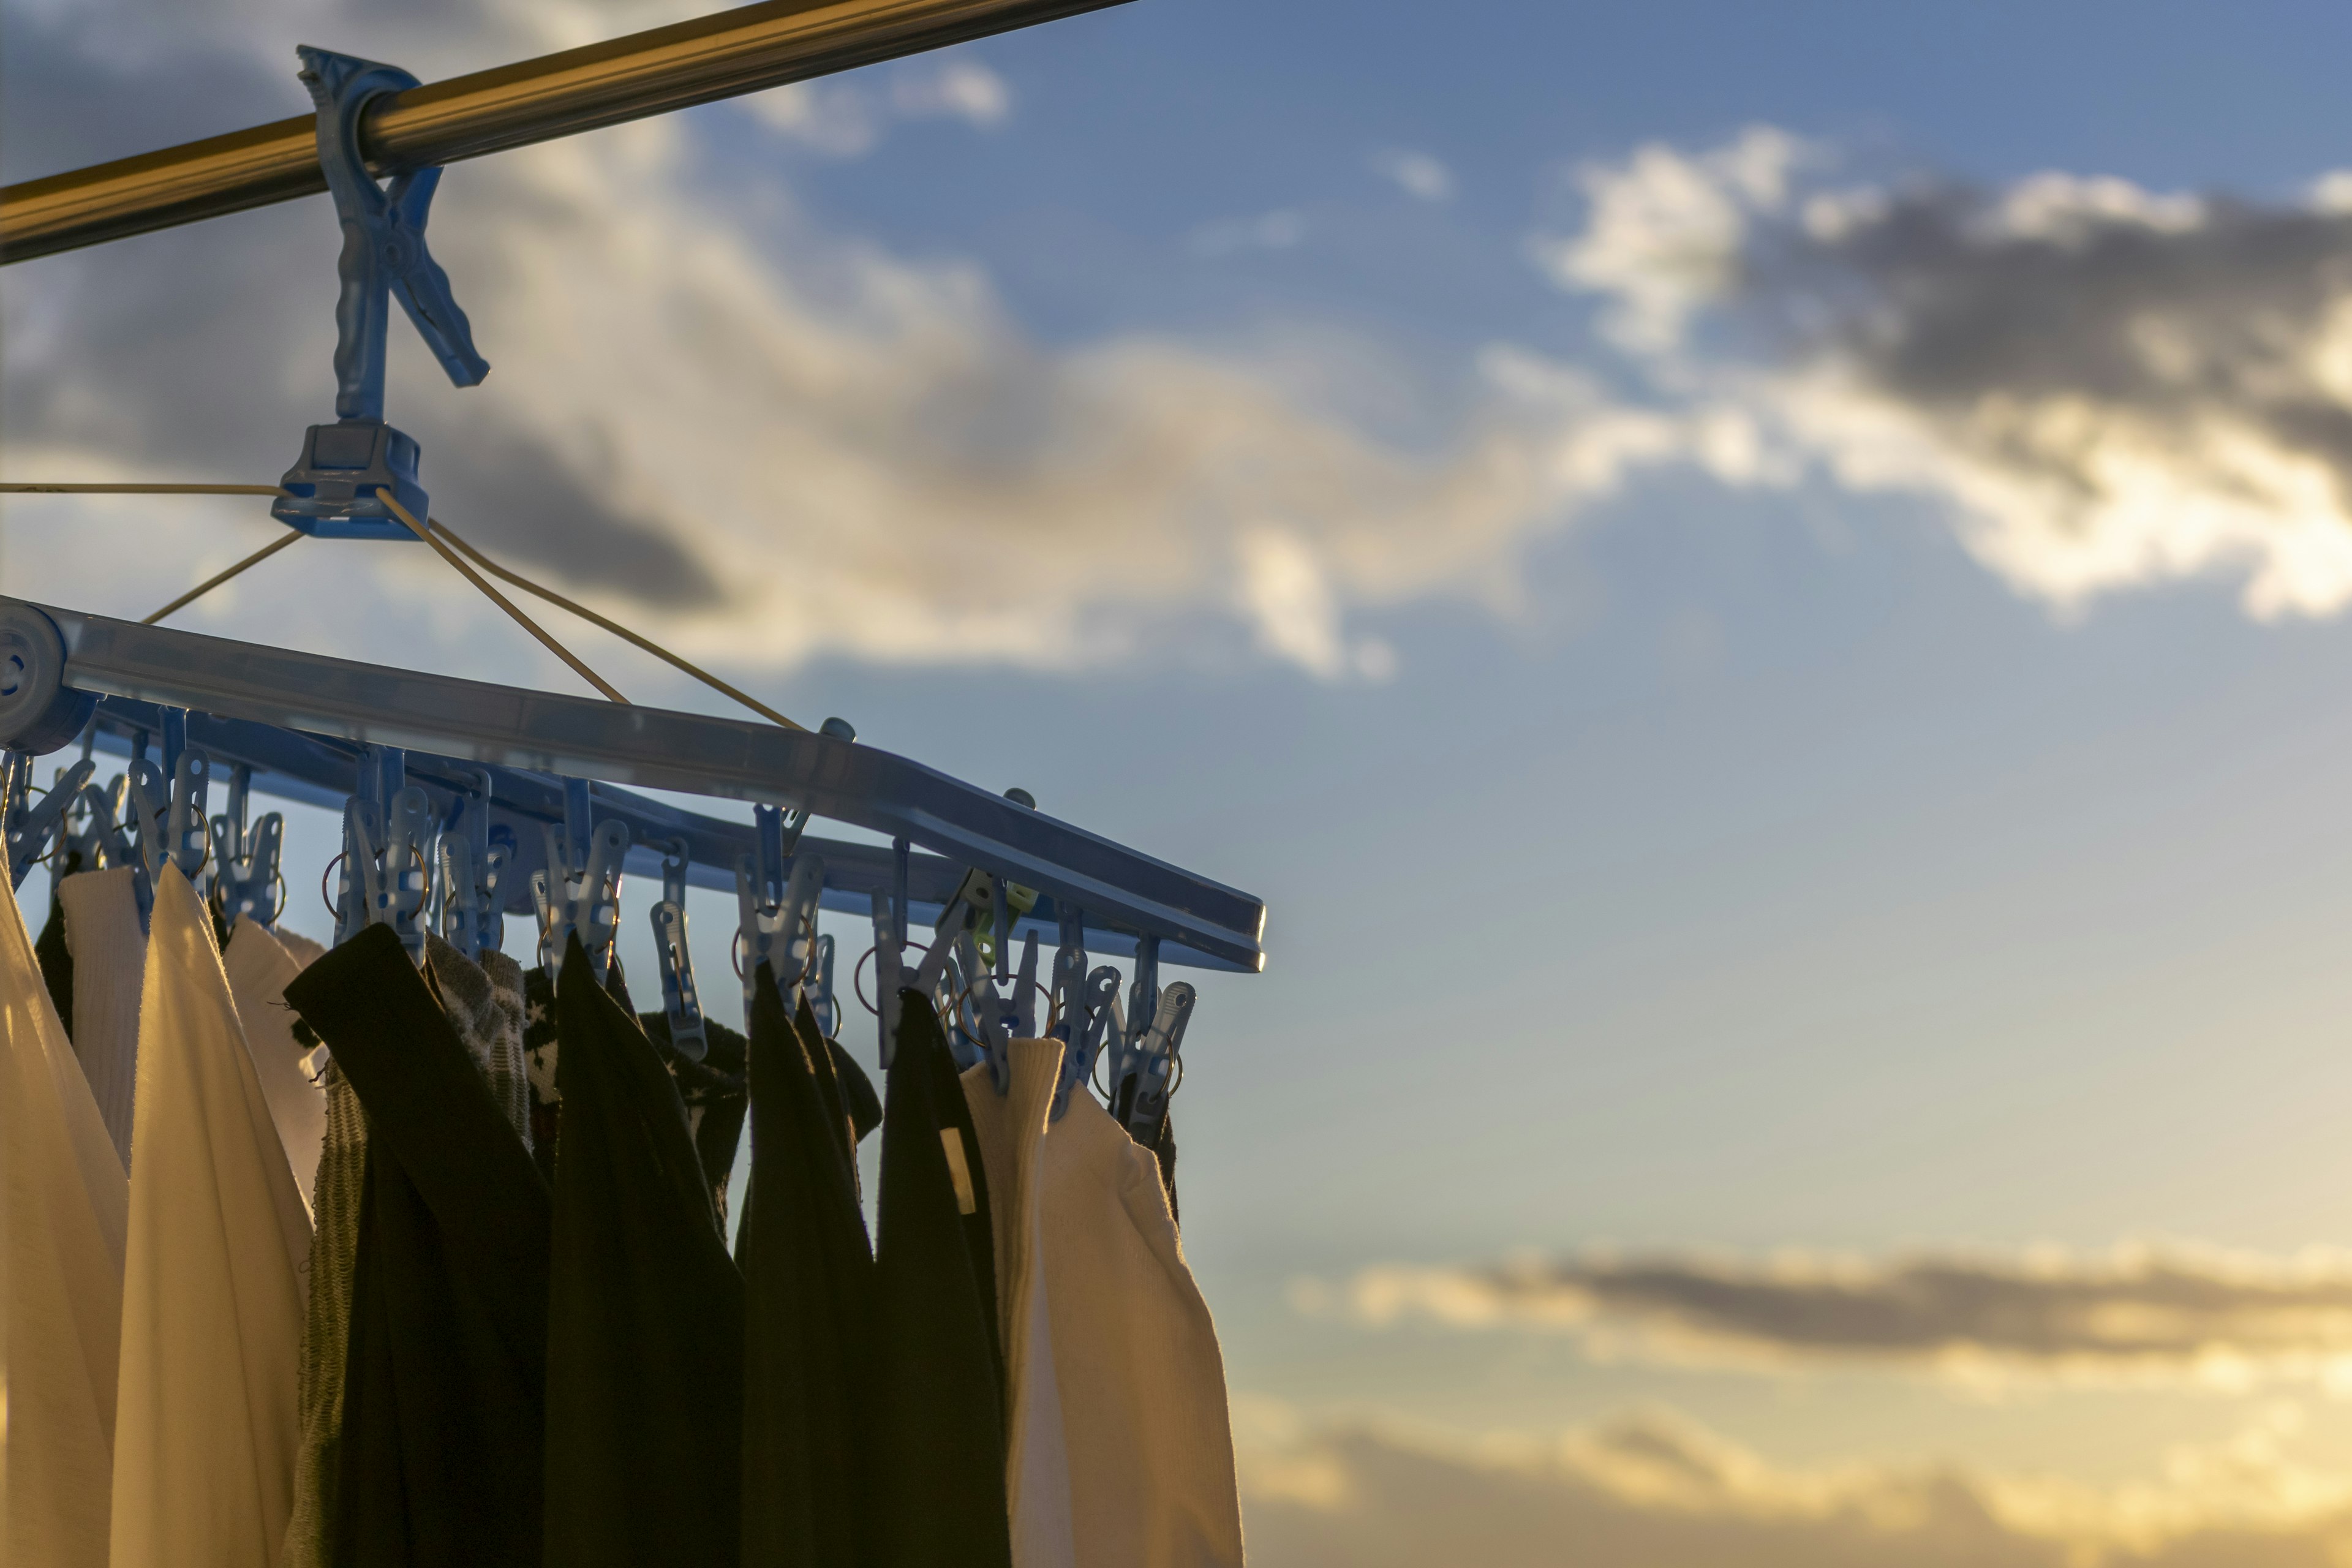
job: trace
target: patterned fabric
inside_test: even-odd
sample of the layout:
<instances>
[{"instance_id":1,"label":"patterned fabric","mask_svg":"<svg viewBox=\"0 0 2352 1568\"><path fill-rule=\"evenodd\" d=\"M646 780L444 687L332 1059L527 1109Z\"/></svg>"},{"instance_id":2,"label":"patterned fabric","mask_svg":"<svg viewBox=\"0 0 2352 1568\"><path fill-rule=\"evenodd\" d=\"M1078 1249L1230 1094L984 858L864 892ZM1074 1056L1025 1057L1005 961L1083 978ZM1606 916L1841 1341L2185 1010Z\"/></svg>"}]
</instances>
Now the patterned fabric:
<instances>
[{"instance_id":1,"label":"patterned fabric","mask_svg":"<svg viewBox=\"0 0 2352 1568\"><path fill-rule=\"evenodd\" d=\"M554 987L542 966L535 964L521 971L525 1005L522 1039L530 1094L529 1116L531 1131L529 1144L543 1177L552 1184L561 1115L561 1096L556 1079L558 1059Z\"/></svg>"},{"instance_id":2,"label":"patterned fabric","mask_svg":"<svg viewBox=\"0 0 2352 1568\"><path fill-rule=\"evenodd\" d=\"M327 1120L313 1196L314 1226L309 1272L309 1299L299 1372L300 1447L298 1456L294 1504L284 1560L286 1568L325 1568L329 1562L342 1415L347 1342L352 1302L359 1220L366 1158L366 1126L359 1099L341 1071L330 1060L323 1072Z\"/></svg>"},{"instance_id":3,"label":"patterned fabric","mask_svg":"<svg viewBox=\"0 0 2352 1568\"><path fill-rule=\"evenodd\" d=\"M528 1147L532 1143L531 1099L524 1035L525 1005L523 973L513 959L492 952L478 965L446 942L428 933L426 940L427 964L451 1025L490 1088L494 1100Z\"/></svg>"}]
</instances>

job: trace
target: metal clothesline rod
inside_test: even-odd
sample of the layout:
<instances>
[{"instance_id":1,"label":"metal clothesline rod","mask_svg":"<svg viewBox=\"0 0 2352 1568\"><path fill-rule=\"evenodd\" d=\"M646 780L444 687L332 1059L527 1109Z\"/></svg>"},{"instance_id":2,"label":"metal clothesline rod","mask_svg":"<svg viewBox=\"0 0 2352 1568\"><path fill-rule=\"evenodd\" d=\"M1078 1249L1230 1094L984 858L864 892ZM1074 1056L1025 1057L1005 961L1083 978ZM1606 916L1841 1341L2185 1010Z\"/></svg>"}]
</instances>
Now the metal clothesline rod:
<instances>
[{"instance_id":1,"label":"metal clothesline rod","mask_svg":"<svg viewBox=\"0 0 2352 1568\"><path fill-rule=\"evenodd\" d=\"M887 60L1124 3L1120 0L771 0L591 46L418 87L372 105L361 124L361 146L376 172L443 164ZM0 189L0 263L11 263L308 195L326 189L316 151L316 114L304 115Z\"/></svg>"}]
</instances>

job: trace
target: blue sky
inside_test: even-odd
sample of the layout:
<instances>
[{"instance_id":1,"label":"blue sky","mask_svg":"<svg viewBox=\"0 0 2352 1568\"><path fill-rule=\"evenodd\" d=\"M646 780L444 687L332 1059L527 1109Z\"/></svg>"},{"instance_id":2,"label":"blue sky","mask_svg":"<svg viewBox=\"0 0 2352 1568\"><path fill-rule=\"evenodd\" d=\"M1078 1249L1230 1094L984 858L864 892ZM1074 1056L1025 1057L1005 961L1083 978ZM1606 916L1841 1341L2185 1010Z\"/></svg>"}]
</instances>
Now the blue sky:
<instances>
[{"instance_id":1,"label":"blue sky","mask_svg":"<svg viewBox=\"0 0 2352 1568\"><path fill-rule=\"evenodd\" d=\"M797 716L850 715L866 737L1264 896L1272 908L1265 976L1205 978L1178 1107L1186 1244L1223 1328L1260 1563L1838 1562L2306 1562L2352 1531L2352 1268L2343 937L2352 908L2352 742L2341 721L2351 520L2315 428L2345 409L2338 60L2352 22L2322 6L2027 5L1262 6L1147 2L635 132L452 169L433 233L495 372L461 395L397 341L392 417L420 430L441 516L712 662ZM7 272L6 476L268 479L324 406L333 232L316 201ZM10 180L299 110L295 41L400 59L428 78L664 19L677 6L58 8L10 0L0 160ZM562 674L410 554L305 544L188 626L550 687ZM0 512L5 591L134 616L269 535L230 508L40 504ZM577 645L641 700L703 701L586 631Z\"/></svg>"}]
</instances>

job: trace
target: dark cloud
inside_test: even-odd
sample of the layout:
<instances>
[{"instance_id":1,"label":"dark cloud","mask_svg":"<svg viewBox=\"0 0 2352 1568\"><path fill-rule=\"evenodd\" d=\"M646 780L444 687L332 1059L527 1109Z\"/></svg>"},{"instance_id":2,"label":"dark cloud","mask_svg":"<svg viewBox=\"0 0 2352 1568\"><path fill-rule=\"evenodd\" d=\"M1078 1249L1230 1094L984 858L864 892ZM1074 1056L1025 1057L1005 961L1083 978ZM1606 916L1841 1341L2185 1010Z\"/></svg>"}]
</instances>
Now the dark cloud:
<instances>
[{"instance_id":1,"label":"dark cloud","mask_svg":"<svg viewBox=\"0 0 2352 1568\"><path fill-rule=\"evenodd\" d=\"M1643 1335L1668 1349L1714 1346L1791 1359L1842 1358L1928 1364L1985 1362L2017 1368L2082 1368L2242 1377L2250 1367L2318 1374L2352 1352L2352 1260L2255 1261L2181 1250L2043 1258L1917 1258L1878 1263L1785 1262L1769 1265L1680 1258L1584 1259L1470 1269L1375 1268L1357 1277L1349 1296L1355 1313L1377 1323L1410 1314L1464 1327L1528 1325Z\"/></svg>"}]
</instances>

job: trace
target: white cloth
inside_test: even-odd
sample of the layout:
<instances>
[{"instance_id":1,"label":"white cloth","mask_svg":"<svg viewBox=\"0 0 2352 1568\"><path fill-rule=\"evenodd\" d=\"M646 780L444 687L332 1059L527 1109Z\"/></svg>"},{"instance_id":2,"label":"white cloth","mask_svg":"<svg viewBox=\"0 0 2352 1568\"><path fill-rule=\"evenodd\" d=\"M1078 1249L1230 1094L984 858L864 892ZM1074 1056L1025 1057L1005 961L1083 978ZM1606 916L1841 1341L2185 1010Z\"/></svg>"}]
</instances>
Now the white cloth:
<instances>
[{"instance_id":1,"label":"white cloth","mask_svg":"<svg viewBox=\"0 0 2352 1568\"><path fill-rule=\"evenodd\" d=\"M1047 1121L1062 1049L1057 1041L1012 1041L1012 1088L1000 1097L985 1066L964 1074L963 1083L988 1177L1008 1383L1008 1486L1017 1568L1239 1568L1244 1554L1223 1359L1210 1312L1184 1260L1154 1155L1139 1146L1089 1095L1075 1093L1060 1123Z\"/></svg>"},{"instance_id":2,"label":"white cloth","mask_svg":"<svg viewBox=\"0 0 2352 1568\"><path fill-rule=\"evenodd\" d=\"M325 1091L310 1077L303 1060L310 1048L294 1036L295 1013L284 999L285 988L305 967L278 936L248 917L240 917L230 933L223 963L227 981L268 1109L306 1205L310 1204L325 1130Z\"/></svg>"},{"instance_id":3,"label":"white cloth","mask_svg":"<svg viewBox=\"0 0 2352 1568\"><path fill-rule=\"evenodd\" d=\"M75 874L58 884L57 895L65 914L67 947L74 961L72 1048L79 1058L93 1096L121 1162L128 1167L134 1115L135 1062L147 942L137 909L133 869L127 866Z\"/></svg>"},{"instance_id":4,"label":"white cloth","mask_svg":"<svg viewBox=\"0 0 2352 1568\"><path fill-rule=\"evenodd\" d=\"M0 1562L49 1568L106 1568L128 1190L122 1166L54 1010L10 883L0 875L0 1410L5 1410L5 1458L0 1459Z\"/></svg>"},{"instance_id":5,"label":"white cloth","mask_svg":"<svg viewBox=\"0 0 2352 1568\"><path fill-rule=\"evenodd\" d=\"M207 914L184 875L167 864L155 889L142 1019L111 1516L112 1568L277 1568L284 1551L299 1434L297 1384L304 1304L289 1245L309 1223L243 1036Z\"/></svg>"}]
</instances>

